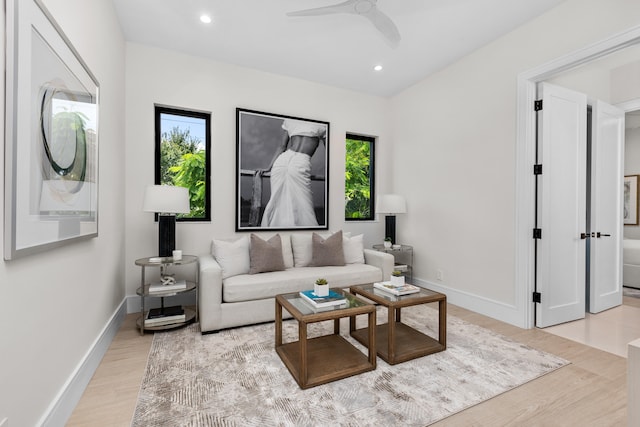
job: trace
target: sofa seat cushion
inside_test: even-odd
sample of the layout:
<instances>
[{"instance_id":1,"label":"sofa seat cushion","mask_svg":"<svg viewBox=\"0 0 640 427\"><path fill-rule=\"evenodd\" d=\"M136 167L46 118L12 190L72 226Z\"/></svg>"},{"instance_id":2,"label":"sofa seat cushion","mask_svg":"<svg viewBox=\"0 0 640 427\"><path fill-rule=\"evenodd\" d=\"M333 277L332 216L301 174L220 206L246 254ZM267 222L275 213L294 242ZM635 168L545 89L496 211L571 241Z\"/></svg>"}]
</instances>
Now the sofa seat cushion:
<instances>
[{"instance_id":1,"label":"sofa seat cushion","mask_svg":"<svg viewBox=\"0 0 640 427\"><path fill-rule=\"evenodd\" d=\"M276 271L251 275L245 274L229 277L223 280L223 302L227 303L262 299L275 297L275 295L312 289L316 279L324 277L332 288L339 288L346 287L356 284L364 284L382 280L382 273L379 268L365 264L352 264L343 266L334 266L290 268L283 271Z\"/></svg>"}]
</instances>

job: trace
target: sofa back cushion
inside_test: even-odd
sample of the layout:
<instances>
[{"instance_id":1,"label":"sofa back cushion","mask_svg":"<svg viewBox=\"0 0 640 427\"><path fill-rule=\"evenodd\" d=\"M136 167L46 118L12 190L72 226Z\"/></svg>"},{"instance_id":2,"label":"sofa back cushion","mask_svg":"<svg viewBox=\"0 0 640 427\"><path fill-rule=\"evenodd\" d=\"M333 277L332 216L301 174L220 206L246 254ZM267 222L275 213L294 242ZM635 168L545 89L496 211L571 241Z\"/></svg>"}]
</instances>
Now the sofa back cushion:
<instances>
[{"instance_id":1,"label":"sofa back cushion","mask_svg":"<svg viewBox=\"0 0 640 427\"><path fill-rule=\"evenodd\" d=\"M243 236L235 240L231 240L213 239L212 249L213 255L222 268L222 279L241 274L247 274L250 270L250 256L249 252L250 242L249 236Z\"/></svg>"},{"instance_id":2,"label":"sofa back cushion","mask_svg":"<svg viewBox=\"0 0 640 427\"><path fill-rule=\"evenodd\" d=\"M310 233L305 233L301 234L291 234L291 244L293 255L294 267L304 267L309 266L312 256L312 246L311 242L312 238Z\"/></svg>"},{"instance_id":3,"label":"sofa back cushion","mask_svg":"<svg viewBox=\"0 0 640 427\"><path fill-rule=\"evenodd\" d=\"M266 241L255 234L251 234L250 239L250 269L249 274L254 274L273 271L280 271L285 269L281 239L281 237L278 233Z\"/></svg>"},{"instance_id":4,"label":"sofa back cushion","mask_svg":"<svg viewBox=\"0 0 640 427\"><path fill-rule=\"evenodd\" d=\"M312 266L345 266L345 261L343 249L343 240L342 231L339 231L325 239L316 233L312 233L312 258L310 264Z\"/></svg>"}]
</instances>

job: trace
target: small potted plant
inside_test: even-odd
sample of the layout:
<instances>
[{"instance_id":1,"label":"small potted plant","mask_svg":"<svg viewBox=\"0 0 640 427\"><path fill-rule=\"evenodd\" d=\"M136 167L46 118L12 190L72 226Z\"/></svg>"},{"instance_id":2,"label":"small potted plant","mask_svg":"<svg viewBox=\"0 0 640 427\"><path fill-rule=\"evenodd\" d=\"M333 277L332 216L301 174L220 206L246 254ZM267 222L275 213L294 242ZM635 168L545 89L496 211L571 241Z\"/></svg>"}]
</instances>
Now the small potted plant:
<instances>
[{"instance_id":1,"label":"small potted plant","mask_svg":"<svg viewBox=\"0 0 640 427\"><path fill-rule=\"evenodd\" d=\"M402 274L402 272L398 270L394 270L391 275L390 280L391 278L391 283L395 286L403 286L405 283L405 278Z\"/></svg>"},{"instance_id":2,"label":"small potted plant","mask_svg":"<svg viewBox=\"0 0 640 427\"><path fill-rule=\"evenodd\" d=\"M391 248L392 244L392 241L390 237L386 237L384 240L384 247L387 249Z\"/></svg>"},{"instance_id":3,"label":"small potted plant","mask_svg":"<svg viewBox=\"0 0 640 427\"><path fill-rule=\"evenodd\" d=\"M314 288L314 294L320 297L328 296L329 294L329 286L326 279L322 278L320 278L315 281Z\"/></svg>"}]
</instances>

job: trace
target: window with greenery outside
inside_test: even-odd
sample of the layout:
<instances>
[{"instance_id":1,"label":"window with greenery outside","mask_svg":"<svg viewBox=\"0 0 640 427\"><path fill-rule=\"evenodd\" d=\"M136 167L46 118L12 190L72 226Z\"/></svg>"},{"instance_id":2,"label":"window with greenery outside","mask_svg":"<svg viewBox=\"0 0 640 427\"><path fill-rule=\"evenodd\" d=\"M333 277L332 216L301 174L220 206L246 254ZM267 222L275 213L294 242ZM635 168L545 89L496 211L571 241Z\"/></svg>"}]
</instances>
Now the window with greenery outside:
<instances>
[{"instance_id":1,"label":"window with greenery outside","mask_svg":"<svg viewBox=\"0 0 640 427\"><path fill-rule=\"evenodd\" d=\"M374 145L375 139L371 137L361 136L347 133L346 144L345 173L345 220L373 220L374 213L374 209L373 205L374 201Z\"/></svg>"},{"instance_id":2,"label":"window with greenery outside","mask_svg":"<svg viewBox=\"0 0 640 427\"><path fill-rule=\"evenodd\" d=\"M207 177L209 176L210 114L173 109L165 107L156 107L156 184L181 186L189 189L191 213L177 215L177 220L210 220L209 202L210 198Z\"/></svg>"}]
</instances>

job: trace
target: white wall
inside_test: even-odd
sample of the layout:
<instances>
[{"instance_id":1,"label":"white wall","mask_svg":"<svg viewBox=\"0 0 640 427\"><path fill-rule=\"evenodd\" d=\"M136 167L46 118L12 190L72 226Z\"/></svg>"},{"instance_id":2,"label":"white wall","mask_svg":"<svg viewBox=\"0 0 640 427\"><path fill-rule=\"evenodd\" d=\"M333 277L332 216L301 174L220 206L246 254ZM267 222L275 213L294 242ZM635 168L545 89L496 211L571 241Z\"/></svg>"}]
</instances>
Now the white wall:
<instances>
[{"instance_id":1,"label":"white wall","mask_svg":"<svg viewBox=\"0 0 640 427\"><path fill-rule=\"evenodd\" d=\"M409 212L399 225L399 240L415 246L416 276L436 288L447 292L450 301L512 323L522 323L515 291L525 283L515 283L515 193L516 81L519 74L635 25L640 14L640 2L625 0L568 0L556 8L468 56L392 99L394 138L398 143L393 164L395 187L407 190ZM435 280L438 268L443 271L443 281Z\"/></svg>"},{"instance_id":2,"label":"white wall","mask_svg":"<svg viewBox=\"0 0 640 427\"><path fill-rule=\"evenodd\" d=\"M124 41L110 0L46 0L45 3L100 83L99 198L99 237L17 260L0 262L0 361L0 420L7 416L10 426L33 426L45 419L66 383L82 362L95 341L124 298L123 246L124 178ZM4 165L3 150L0 150L0 160ZM0 20L3 36L5 19ZM0 212L0 223L4 223L3 212ZM4 135L4 123L0 121L1 131ZM0 178L4 187L4 174Z\"/></svg>"},{"instance_id":3,"label":"white wall","mask_svg":"<svg viewBox=\"0 0 640 427\"><path fill-rule=\"evenodd\" d=\"M386 99L212 61L165 50L128 43L126 61L126 102L127 106L126 147L126 268L127 294L134 295L140 279L140 270L133 264L136 258L156 255L157 249L157 226L151 213L142 212L141 202L145 186L154 183L154 103L182 108L209 111L212 115L212 139L211 152L212 170L211 185L212 221L208 223L178 223L176 229L176 245L186 253L197 255L209 251L211 239L229 237L235 234L235 200L236 122L235 111L237 107L267 112L321 120L330 122L329 160L329 225L331 230L343 229L366 233L367 245L382 241L384 226L379 223L344 223L344 142L347 131L377 136L377 187L380 192L392 190L389 169L394 148L389 125L389 101ZM140 309L137 302L129 309Z\"/></svg>"}]
</instances>

